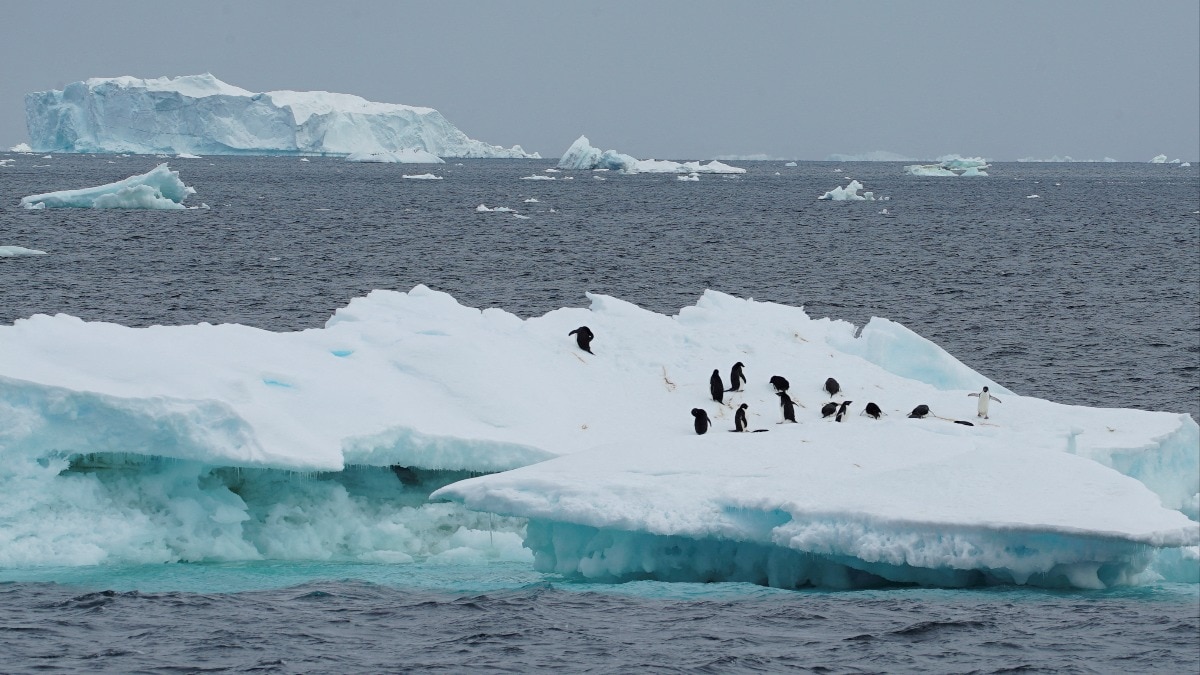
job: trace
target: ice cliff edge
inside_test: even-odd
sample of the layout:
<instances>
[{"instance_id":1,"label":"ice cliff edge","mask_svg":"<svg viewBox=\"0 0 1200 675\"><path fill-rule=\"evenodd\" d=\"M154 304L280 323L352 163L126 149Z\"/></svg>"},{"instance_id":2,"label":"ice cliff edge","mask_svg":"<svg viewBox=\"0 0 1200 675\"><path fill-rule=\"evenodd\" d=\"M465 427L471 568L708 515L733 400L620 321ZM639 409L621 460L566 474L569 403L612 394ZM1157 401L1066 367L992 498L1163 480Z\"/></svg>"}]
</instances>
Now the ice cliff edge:
<instances>
[{"instance_id":1,"label":"ice cliff edge","mask_svg":"<svg viewBox=\"0 0 1200 675\"><path fill-rule=\"evenodd\" d=\"M507 149L471 139L432 108L372 102L354 95L315 91L279 91L255 93L228 84L209 74L143 79L133 77L95 78L69 84L64 89L29 93L24 101L32 149L38 152L100 152L230 154L317 154L340 155L420 149L442 157L535 158L517 145Z\"/></svg>"}]
</instances>

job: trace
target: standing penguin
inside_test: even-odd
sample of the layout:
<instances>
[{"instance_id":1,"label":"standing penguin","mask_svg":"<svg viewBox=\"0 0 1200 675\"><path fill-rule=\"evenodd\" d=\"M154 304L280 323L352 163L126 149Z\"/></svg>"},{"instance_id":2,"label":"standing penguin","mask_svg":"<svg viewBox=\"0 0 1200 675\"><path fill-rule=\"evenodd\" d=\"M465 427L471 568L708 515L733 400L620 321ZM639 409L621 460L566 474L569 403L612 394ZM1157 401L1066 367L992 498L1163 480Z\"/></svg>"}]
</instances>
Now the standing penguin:
<instances>
[{"instance_id":1,"label":"standing penguin","mask_svg":"<svg viewBox=\"0 0 1200 675\"><path fill-rule=\"evenodd\" d=\"M783 418L783 422L796 422L794 406L794 403L787 392L778 392L777 394L780 398L780 403L782 408Z\"/></svg>"},{"instance_id":2,"label":"standing penguin","mask_svg":"<svg viewBox=\"0 0 1200 675\"><path fill-rule=\"evenodd\" d=\"M921 419L930 414L930 409L928 405L923 404L915 407L912 412L907 416L910 418L916 418Z\"/></svg>"},{"instance_id":3,"label":"standing penguin","mask_svg":"<svg viewBox=\"0 0 1200 675\"><path fill-rule=\"evenodd\" d=\"M822 405L821 412L822 418L827 418L835 414L838 407L838 403L834 402L830 402Z\"/></svg>"},{"instance_id":4,"label":"standing penguin","mask_svg":"<svg viewBox=\"0 0 1200 675\"><path fill-rule=\"evenodd\" d=\"M739 361L732 366L730 377L730 388L725 390L726 392L742 391L742 386L746 381L746 379L743 372L744 364Z\"/></svg>"},{"instance_id":5,"label":"standing penguin","mask_svg":"<svg viewBox=\"0 0 1200 675\"><path fill-rule=\"evenodd\" d=\"M710 391L712 398L715 402L722 403L724 387L718 370L715 368L710 378Z\"/></svg>"},{"instance_id":6,"label":"standing penguin","mask_svg":"<svg viewBox=\"0 0 1200 675\"><path fill-rule=\"evenodd\" d=\"M879 406L873 402L869 402L866 406L862 414L864 414L874 419L879 419L883 413Z\"/></svg>"},{"instance_id":7,"label":"standing penguin","mask_svg":"<svg viewBox=\"0 0 1200 675\"><path fill-rule=\"evenodd\" d=\"M711 421L708 416L705 410L698 408L694 408L690 411L694 418L694 427L697 434L701 435L705 434L711 425Z\"/></svg>"},{"instance_id":8,"label":"standing penguin","mask_svg":"<svg viewBox=\"0 0 1200 675\"><path fill-rule=\"evenodd\" d=\"M848 400L842 402L836 414L835 421L842 422L844 417L846 414L848 407L852 402Z\"/></svg>"},{"instance_id":9,"label":"standing penguin","mask_svg":"<svg viewBox=\"0 0 1200 675\"><path fill-rule=\"evenodd\" d=\"M590 343L595 336L587 326L582 326L568 333L568 335L575 335L579 348L589 353L594 354L590 349Z\"/></svg>"},{"instance_id":10,"label":"standing penguin","mask_svg":"<svg viewBox=\"0 0 1200 675\"><path fill-rule=\"evenodd\" d=\"M735 414L735 432L744 432L748 431L747 412L748 404L744 403L740 405Z\"/></svg>"},{"instance_id":11,"label":"standing penguin","mask_svg":"<svg viewBox=\"0 0 1200 675\"><path fill-rule=\"evenodd\" d=\"M825 381L824 390L829 394L831 398L841 391L840 386L836 379L830 377Z\"/></svg>"},{"instance_id":12,"label":"standing penguin","mask_svg":"<svg viewBox=\"0 0 1200 675\"><path fill-rule=\"evenodd\" d=\"M988 387L984 386L981 392L968 394L968 396L974 397L978 397L977 416L988 420L989 400L1001 403L1000 399L990 395Z\"/></svg>"},{"instance_id":13,"label":"standing penguin","mask_svg":"<svg viewBox=\"0 0 1200 675\"><path fill-rule=\"evenodd\" d=\"M789 386L789 382L781 376L776 375L769 378L769 383L775 388L776 392L784 392L788 390Z\"/></svg>"}]
</instances>

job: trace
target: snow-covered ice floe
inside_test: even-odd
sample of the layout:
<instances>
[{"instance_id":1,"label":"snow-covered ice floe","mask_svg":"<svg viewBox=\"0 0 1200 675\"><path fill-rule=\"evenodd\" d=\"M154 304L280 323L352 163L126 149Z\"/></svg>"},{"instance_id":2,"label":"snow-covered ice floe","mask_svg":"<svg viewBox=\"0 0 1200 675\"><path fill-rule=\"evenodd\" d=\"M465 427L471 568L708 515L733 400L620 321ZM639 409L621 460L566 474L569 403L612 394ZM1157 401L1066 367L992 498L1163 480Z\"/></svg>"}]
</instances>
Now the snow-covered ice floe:
<instances>
[{"instance_id":1,"label":"snow-covered ice floe","mask_svg":"<svg viewBox=\"0 0 1200 675\"><path fill-rule=\"evenodd\" d=\"M910 165L903 167L906 173L916 176L987 176L986 169L990 166L987 161L980 157L965 158L958 155L948 155L938 158L938 164L916 165Z\"/></svg>"},{"instance_id":2,"label":"snow-covered ice floe","mask_svg":"<svg viewBox=\"0 0 1200 675\"><path fill-rule=\"evenodd\" d=\"M46 252L34 249L17 246L0 246L0 257L18 257L27 256L46 255Z\"/></svg>"},{"instance_id":3,"label":"snow-covered ice floe","mask_svg":"<svg viewBox=\"0 0 1200 675\"><path fill-rule=\"evenodd\" d=\"M150 171L112 183L89 188L60 191L23 197L20 202L26 209L62 208L174 209L184 209L183 200L196 192L194 188L184 184L177 171L171 171L165 162Z\"/></svg>"},{"instance_id":4,"label":"snow-covered ice floe","mask_svg":"<svg viewBox=\"0 0 1200 675\"><path fill-rule=\"evenodd\" d=\"M1016 395L895 322L874 318L858 333L849 322L811 318L801 309L709 292L672 318L594 293L589 308L564 308L525 321L500 309L464 308L447 295L419 286L408 292L375 291L338 310L322 329L279 334L236 324L137 328L38 314L0 330L0 566L189 560L330 558L399 563L417 559L529 559L538 569L600 580L746 581L777 586L859 587L898 582L945 586L1004 583L1092 588L1187 576L1195 569L1200 527L1194 519L1200 499L1200 430L1189 415L1072 406ZM718 405L708 395L709 376L743 361L748 382ZM842 423L820 417L825 377L838 379L853 413ZM800 423L779 425L779 400L766 379L787 376ZM1000 398L986 424L974 416L977 400L966 396L986 385ZM770 432L731 434L734 405L747 403L750 427ZM705 436L693 432L692 408L705 409L715 425ZM584 324L596 334L589 355L567 333ZM858 414L869 400L885 411L878 421ZM907 418L918 404L928 405L937 416Z\"/></svg>"},{"instance_id":5,"label":"snow-covered ice floe","mask_svg":"<svg viewBox=\"0 0 1200 675\"><path fill-rule=\"evenodd\" d=\"M69 84L64 89L30 93L25 96L26 116L32 147L39 151L224 154L320 154L341 156L356 153L383 153L415 148L443 157L537 158L517 145L507 149L472 139L431 108L368 101L355 95L317 91L277 91L254 93L224 82L210 74L165 78L94 78Z\"/></svg>"},{"instance_id":6,"label":"snow-covered ice floe","mask_svg":"<svg viewBox=\"0 0 1200 675\"><path fill-rule=\"evenodd\" d=\"M591 146L587 136L580 136L563 155L558 164L559 169L584 170L606 169L628 174L645 173L679 173L688 174L697 173L736 174L744 173L746 169L730 166L714 159L705 165L697 161L680 163L666 160L641 160L612 150L602 151Z\"/></svg>"},{"instance_id":7,"label":"snow-covered ice floe","mask_svg":"<svg viewBox=\"0 0 1200 675\"><path fill-rule=\"evenodd\" d=\"M402 175L402 178L406 179L417 180L443 180L444 178L440 176L430 173L424 173L426 174L410 175Z\"/></svg>"},{"instance_id":8,"label":"snow-covered ice floe","mask_svg":"<svg viewBox=\"0 0 1200 675\"><path fill-rule=\"evenodd\" d=\"M872 191L868 191L858 194L865 187L857 180L852 180L844 187L838 187L825 193L818 198L818 200L849 201L873 201L877 199Z\"/></svg>"}]
</instances>

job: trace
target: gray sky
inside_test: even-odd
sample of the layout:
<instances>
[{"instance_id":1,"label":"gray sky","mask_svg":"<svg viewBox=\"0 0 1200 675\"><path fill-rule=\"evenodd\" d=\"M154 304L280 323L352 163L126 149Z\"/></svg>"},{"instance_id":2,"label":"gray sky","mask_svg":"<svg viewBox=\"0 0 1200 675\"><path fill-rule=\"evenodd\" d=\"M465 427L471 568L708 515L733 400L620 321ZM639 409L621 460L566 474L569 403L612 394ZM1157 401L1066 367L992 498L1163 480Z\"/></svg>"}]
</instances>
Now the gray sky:
<instances>
[{"instance_id":1,"label":"gray sky","mask_svg":"<svg viewBox=\"0 0 1200 675\"><path fill-rule=\"evenodd\" d=\"M249 90L325 90L361 95L369 100L435 107L471 138L557 157L582 133L596 146L646 158L705 159L718 155L751 155L805 159L882 150L925 159L952 152L1000 160L1071 155L1075 159L1146 161L1158 153L1193 161L1200 158L1200 2L1193 0L942 2L749 2L734 0L572 2L561 0L399 2L123 0L119 2L0 1L0 148L27 140L22 96L91 77L126 75L153 77L211 72L222 80Z\"/></svg>"}]
</instances>

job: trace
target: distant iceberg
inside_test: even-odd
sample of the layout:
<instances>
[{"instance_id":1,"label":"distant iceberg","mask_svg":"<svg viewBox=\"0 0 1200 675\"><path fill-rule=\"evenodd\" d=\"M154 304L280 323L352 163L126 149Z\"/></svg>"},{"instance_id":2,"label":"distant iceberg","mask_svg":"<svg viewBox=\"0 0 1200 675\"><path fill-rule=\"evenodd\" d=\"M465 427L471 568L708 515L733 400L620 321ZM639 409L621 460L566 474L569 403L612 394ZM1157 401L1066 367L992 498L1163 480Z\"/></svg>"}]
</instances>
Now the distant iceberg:
<instances>
[{"instance_id":1,"label":"distant iceberg","mask_svg":"<svg viewBox=\"0 0 1200 675\"><path fill-rule=\"evenodd\" d=\"M137 175L116 182L95 187L33 195L22 198L21 205L28 209L61 208L171 209L184 209L183 200L197 190L184 184L177 171L171 171L165 162L146 173Z\"/></svg>"},{"instance_id":2,"label":"distant iceberg","mask_svg":"<svg viewBox=\"0 0 1200 675\"><path fill-rule=\"evenodd\" d=\"M916 165L904 166L905 173L916 176L987 176L985 169L989 168L987 161L980 157L971 157L967 158L954 154L938 157L938 164Z\"/></svg>"},{"instance_id":3,"label":"distant iceberg","mask_svg":"<svg viewBox=\"0 0 1200 675\"><path fill-rule=\"evenodd\" d=\"M558 163L559 169L584 170L605 169L629 174L644 173L697 173L736 174L745 173L745 169L727 165L714 159L707 164L696 162L679 163L665 160L641 160L612 150L602 151L591 146L587 136L580 136L567 150Z\"/></svg>"},{"instance_id":4,"label":"distant iceberg","mask_svg":"<svg viewBox=\"0 0 1200 675\"><path fill-rule=\"evenodd\" d=\"M278 91L254 93L226 83L209 74L143 80L135 77L95 78L67 85L64 89L32 93L25 97L26 118L32 145L38 152L116 153L263 154L316 154L340 156L356 153L383 153L415 148L440 157L532 158L518 146L506 149L469 138L434 109L369 101L354 95L325 92Z\"/></svg>"},{"instance_id":5,"label":"distant iceberg","mask_svg":"<svg viewBox=\"0 0 1200 675\"><path fill-rule=\"evenodd\" d=\"M1200 428L1189 415L1063 405L1011 392L899 324L877 317L860 329L844 321L810 318L802 309L705 292L696 304L667 317L609 296L590 294L590 307L564 308L526 320L497 308L476 309L421 285L408 292L374 291L340 309L319 329L278 333L235 324L130 328L62 315L35 315L0 330L0 566L269 559L354 560L397 563L448 555L530 560L539 570L595 580L744 581L780 587L865 587L898 582L953 587L1001 583L1094 588L1153 581L1155 558L1180 561L1178 575L1190 574L1200 540ZM835 376L855 406L842 424L820 418L820 381ZM718 405L708 395L709 373L745 360L747 384ZM773 373L790 378L800 423L780 425L779 400L765 378ZM986 384L1003 399L986 423L976 418L973 393ZM728 434L735 404L747 403L750 427L770 433ZM593 355L579 350L568 332L584 324L594 330ZM706 409L715 426L698 437L689 409ZM870 400L887 413L878 421L858 414ZM906 417L918 403L933 409L925 420Z\"/></svg>"},{"instance_id":6,"label":"distant iceberg","mask_svg":"<svg viewBox=\"0 0 1200 675\"><path fill-rule=\"evenodd\" d=\"M21 142L10 148L9 152L20 153L33 153L32 148L26 143Z\"/></svg>"},{"instance_id":7,"label":"distant iceberg","mask_svg":"<svg viewBox=\"0 0 1200 675\"><path fill-rule=\"evenodd\" d=\"M831 154L826 157L826 161L841 162L886 162L917 161L917 158L910 157L887 151L878 150L859 154Z\"/></svg>"},{"instance_id":8,"label":"distant iceberg","mask_svg":"<svg viewBox=\"0 0 1200 675\"><path fill-rule=\"evenodd\" d=\"M1113 163L1119 161L1110 157L1106 157L1101 160L1085 159L1075 159L1070 156L1060 157L1056 155L1047 159L1043 159L1028 157L1017 159L1016 161L1022 163Z\"/></svg>"},{"instance_id":9,"label":"distant iceberg","mask_svg":"<svg viewBox=\"0 0 1200 675\"><path fill-rule=\"evenodd\" d=\"M1166 155L1160 154L1151 159L1148 163L1161 164L1181 164L1182 160L1178 158L1169 161Z\"/></svg>"}]
</instances>

